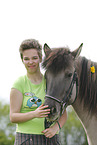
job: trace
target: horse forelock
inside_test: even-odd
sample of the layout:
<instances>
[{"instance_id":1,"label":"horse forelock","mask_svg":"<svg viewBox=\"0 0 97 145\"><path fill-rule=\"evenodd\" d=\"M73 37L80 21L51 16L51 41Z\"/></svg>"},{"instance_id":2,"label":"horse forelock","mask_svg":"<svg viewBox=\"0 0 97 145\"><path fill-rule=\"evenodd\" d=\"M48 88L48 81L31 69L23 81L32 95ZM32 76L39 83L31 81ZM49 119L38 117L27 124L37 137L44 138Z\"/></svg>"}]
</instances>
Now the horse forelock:
<instances>
[{"instance_id":1,"label":"horse forelock","mask_svg":"<svg viewBox=\"0 0 97 145\"><path fill-rule=\"evenodd\" d=\"M88 108L88 111L92 113L92 114L97 112L97 75L96 71L95 73L92 73L90 68L92 67L90 66L94 66L97 71L97 64L89 60L84 57L83 56L80 67L81 68L81 72L79 80L80 82L79 91L81 98L80 96L80 101L84 103L84 107Z\"/></svg>"},{"instance_id":2,"label":"horse forelock","mask_svg":"<svg viewBox=\"0 0 97 145\"><path fill-rule=\"evenodd\" d=\"M71 61L72 63L70 55L70 50L66 48L58 48L60 49L56 48L58 49L53 49L47 58L46 56L42 64L43 68L47 69L54 72L55 73L57 73L70 65L71 65Z\"/></svg>"}]
</instances>

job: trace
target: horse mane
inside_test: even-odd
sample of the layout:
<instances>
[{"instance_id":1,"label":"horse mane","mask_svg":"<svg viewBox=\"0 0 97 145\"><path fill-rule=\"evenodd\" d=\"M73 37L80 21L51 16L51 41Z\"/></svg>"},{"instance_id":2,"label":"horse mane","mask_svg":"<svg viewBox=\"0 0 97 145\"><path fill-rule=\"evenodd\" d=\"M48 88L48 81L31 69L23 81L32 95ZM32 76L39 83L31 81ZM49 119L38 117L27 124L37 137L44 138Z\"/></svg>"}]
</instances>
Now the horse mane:
<instances>
[{"instance_id":1,"label":"horse mane","mask_svg":"<svg viewBox=\"0 0 97 145\"><path fill-rule=\"evenodd\" d=\"M72 55L68 55L71 53L70 52L69 48L55 48L57 49L52 49L52 50L49 55L49 56L44 58L44 60L42 64L43 68L48 69L55 74L56 74L67 67L71 64L71 61L70 56Z\"/></svg>"},{"instance_id":2,"label":"horse mane","mask_svg":"<svg viewBox=\"0 0 97 145\"><path fill-rule=\"evenodd\" d=\"M97 113L97 74L96 72L94 73L91 72L91 67L94 66L96 71L97 69L97 63L94 62L85 58L86 57L82 57L81 62L81 64L79 66L81 71L80 74L79 83L80 81L79 86L79 93L81 97L80 96L80 101L84 103L84 107L88 109L89 113L90 112L92 113L90 114Z\"/></svg>"}]
</instances>

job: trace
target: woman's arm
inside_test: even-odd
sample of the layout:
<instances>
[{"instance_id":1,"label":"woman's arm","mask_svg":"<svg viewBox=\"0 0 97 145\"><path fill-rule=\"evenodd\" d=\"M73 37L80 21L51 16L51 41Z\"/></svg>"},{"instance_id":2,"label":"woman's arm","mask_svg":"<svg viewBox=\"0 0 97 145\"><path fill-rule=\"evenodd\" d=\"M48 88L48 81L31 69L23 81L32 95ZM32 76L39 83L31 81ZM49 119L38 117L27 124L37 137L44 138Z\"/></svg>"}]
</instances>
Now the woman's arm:
<instances>
[{"instance_id":1,"label":"woman's arm","mask_svg":"<svg viewBox=\"0 0 97 145\"><path fill-rule=\"evenodd\" d=\"M34 111L32 111L25 113L20 113L21 108L23 99L23 96L21 92L16 89L12 89L10 95L10 118L11 122L16 123L18 123L25 122L34 118L38 118L47 117L50 112L50 109L45 109L49 106L45 105L47 106L43 106L43 104Z\"/></svg>"},{"instance_id":2,"label":"woman's arm","mask_svg":"<svg viewBox=\"0 0 97 145\"><path fill-rule=\"evenodd\" d=\"M60 118L58 122L59 122L58 128L60 129L59 126L60 124L61 129L65 123L67 119L67 114L66 109ZM58 123L57 122L57 124L58 124Z\"/></svg>"},{"instance_id":3,"label":"woman's arm","mask_svg":"<svg viewBox=\"0 0 97 145\"><path fill-rule=\"evenodd\" d=\"M67 114L66 109L60 118L58 122L59 122L59 126L57 122L56 121L55 125L51 126L51 127L46 129L43 131L41 132L44 133L45 136L49 138L52 138L57 132L60 128L59 127L60 124L61 129L65 123L67 119Z\"/></svg>"}]
</instances>

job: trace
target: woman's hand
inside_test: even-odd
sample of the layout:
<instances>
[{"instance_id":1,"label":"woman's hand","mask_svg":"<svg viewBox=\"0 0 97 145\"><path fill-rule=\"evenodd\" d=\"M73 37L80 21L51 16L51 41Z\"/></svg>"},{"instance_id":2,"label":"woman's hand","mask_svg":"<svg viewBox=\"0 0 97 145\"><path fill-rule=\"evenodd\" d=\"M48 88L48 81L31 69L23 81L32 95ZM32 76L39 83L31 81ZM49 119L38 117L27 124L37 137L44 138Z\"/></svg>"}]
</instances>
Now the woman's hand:
<instances>
[{"instance_id":1,"label":"woman's hand","mask_svg":"<svg viewBox=\"0 0 97 145\"><path fill-rule=\"evenodd\" d=\"M19 91L16 89L11 89L10 98L10 119L12 123L19 123L28 121L34 118L36 118L47 117L50 112L50 109L46 109L48 108L48 105L44 106L44 104L43 104L34 111L26 112L27 113L22 113L20 112L23 100L23 94Z\"/></svg>"},{"instance_id":2,"label":"woman's hand","mask_svg":"<svg viewBox=\"0 0 97 145\"><path fill-rule=\"evenodd\" d=\"M46 129L43 131L42 132L46 137L51 138L55 135L60 128L59 127L58 123L56 121L55 125L51 126L51 127ZM67 119L67 114L66 109L58 121L60 125L61 129L62 127L65 123Z\"/></svg>"},{"instance_id":3,"label":"woman's hand","mask_svg":"<svg viewBox=\"0 0 97 145\"><path fill-rule=\"evenodd\" d=\"M51 138L56 134L59 129L59 127L57 123L55 125L51 126L51 127L46 129L43 131L42 132L47 138Z\"/></svg>"},{"instance_id":4,"label":"woman's hand","mask_svg":"<svg viewBox=\"0 0 97 145\"><path fill-rule=\"evenodd\" d=\"M44 106L44 104L43 104L37 108L33 113L34 113L35 118L41 118L49 116L47 115L50 114L50 109L45 109L48 108L48 105Z\"/></svg>"}]
</instances>

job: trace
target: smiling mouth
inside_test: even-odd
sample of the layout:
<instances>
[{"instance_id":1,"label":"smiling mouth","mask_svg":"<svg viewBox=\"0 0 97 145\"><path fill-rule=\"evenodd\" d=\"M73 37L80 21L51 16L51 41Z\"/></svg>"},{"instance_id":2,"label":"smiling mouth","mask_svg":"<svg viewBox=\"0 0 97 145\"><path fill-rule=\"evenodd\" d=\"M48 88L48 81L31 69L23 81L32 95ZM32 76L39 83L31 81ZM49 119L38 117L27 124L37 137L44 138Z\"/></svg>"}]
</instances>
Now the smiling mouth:
<instances>
[{"instance_id":1,"label":"smiling mouth","mask_svg":"<svg viewBox=\"0 0 97 145\"><path fill-rule=\"evenodd\" d=\"M34 68L36 66L34 65L32 66L27 66L30 68Z\"/></svg>"}]
</instances>

